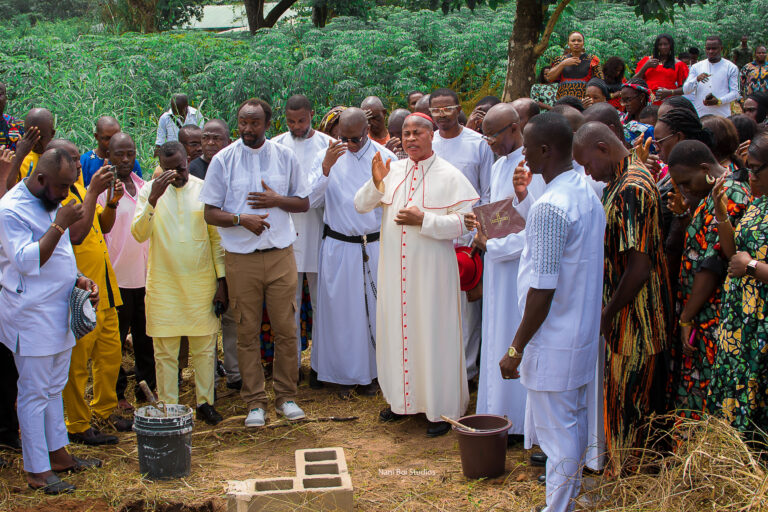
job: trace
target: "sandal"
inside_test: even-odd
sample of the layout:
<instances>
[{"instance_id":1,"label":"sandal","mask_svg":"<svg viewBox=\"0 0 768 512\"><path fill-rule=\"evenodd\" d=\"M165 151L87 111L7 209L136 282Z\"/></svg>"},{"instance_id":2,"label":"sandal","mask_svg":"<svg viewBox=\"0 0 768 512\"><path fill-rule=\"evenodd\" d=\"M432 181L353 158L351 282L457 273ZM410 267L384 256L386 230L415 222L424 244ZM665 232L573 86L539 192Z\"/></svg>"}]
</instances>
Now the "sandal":
<instances>
[{"instance_id":1,"label":"sandal","mask_svg":"<svg viewBox=\"0 0 768 512\"><path fill-rule=\"evenodd\" d=\"M66 493L72 493L76 488L75 486L62 480L57 475L51 475L45 478L46 485L38 487L31 486L33 484L28 484L29 488L35 490L41 490L48 495L56 495Z\"/></svg>"}]
</instances>

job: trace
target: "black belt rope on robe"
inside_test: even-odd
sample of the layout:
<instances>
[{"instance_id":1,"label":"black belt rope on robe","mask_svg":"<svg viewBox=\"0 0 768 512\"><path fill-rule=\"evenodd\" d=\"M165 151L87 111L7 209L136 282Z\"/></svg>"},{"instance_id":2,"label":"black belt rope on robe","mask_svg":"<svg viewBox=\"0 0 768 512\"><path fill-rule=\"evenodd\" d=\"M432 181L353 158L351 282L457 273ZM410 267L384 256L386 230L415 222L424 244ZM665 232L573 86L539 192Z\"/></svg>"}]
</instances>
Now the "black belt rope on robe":
<instances>
[{"instance_id":1,"label":"black belt rope on robe","mask_svg":"<svg viewBox=\"0 0 768 512\"><path fill-rule=\"evenodd\" d=\"M363 267L363 279L366 314L370 340L373 347L376 348L375 336L372 329L369 304L367 295L366 276L368 277L373 296L377 300L377 288L368 263L369 257L367 253L367 244L379 241L380 236L380 232L373 233L360 236L350 236L339 233L333 230L325 223L323 231L323 238L329 237L333 239L348 243L361 244Z\"/></svg>"}]
</instances>

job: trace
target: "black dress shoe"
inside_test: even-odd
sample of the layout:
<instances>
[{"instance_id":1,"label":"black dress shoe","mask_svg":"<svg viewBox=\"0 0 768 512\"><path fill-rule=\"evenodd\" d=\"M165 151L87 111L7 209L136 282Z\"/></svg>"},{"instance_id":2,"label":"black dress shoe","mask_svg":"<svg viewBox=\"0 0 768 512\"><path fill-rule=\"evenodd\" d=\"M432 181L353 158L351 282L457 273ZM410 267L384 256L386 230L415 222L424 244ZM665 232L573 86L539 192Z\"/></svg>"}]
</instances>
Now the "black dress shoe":
<instances>
[{"instance_id":1,"label":"black dress shoe","mask_svg":"<svg viewBox=\"0 0 768 512\"><path fill-rule=\"evenodd\" d=\"M84 458L80 458L76 456L72 455L71 456L74 462L73 466L59 470L53 470L56 472L68 472L66 473L78 472L94 468L98 468L102 466L102 461L98 459Z\"/></svg>"},{"instance_id":2,"label":"black dress shoe","mask_svg":"<svg viewBox=\"0 0 768 512\"><path fill-rule=\"evenodd\" d=\"M536 466L542 467L546 466L547 458L546 454L540 451L530 454L530 461L531 465Z\"/></svg>"},{"instance_id":3,"label":"black dress shoe","mask_svg":"<svg viewBox=\"0 0 768 512\"><path fill-rule=\"evenodd\" d=\"M131 432L133 425L133 420L121 417L115 414L113 414L106 420L108 425L116 431L119 432Z\"/></svg>"},{"instance_id":4,"label":"black dress shoe","mask_svg":"<svg viewBox=\"0 0 768 512\"><path fill-rule=\"evenodd\" d=\"M324 383L318 380L318 376L317 372L313 369L310 370L309 385L311 389L321 389L324 387Z\"/></svg>"},{"instance_id":5,"label":"black dress shoe","mask_svg":"<svg viewBox=\"0 0 768 512\"><path fill-rule=\"evenodd\" d=\"M233 382L227 382L225 386L229 389L238 390L238 391L242 389L242 380L238 380Z\"/></svg>"},{"instance_id":6,"label":"black dress shoe","mask_svg":"<svg viewBox=\"0 0 768 512\"><path fill-rule=\"evenodd\" d=\"M21 451L22 448L20 439L17 437L13 437L9 438L4 438L0 439L0 449L12 451L17 452Z\"/></svg>"},{"instance_id":7,"label":"black dress shoe","mask_svg":"<svg viewBox=\"0 0 768 512\"><path fill-rule=\"evenodd\" d=\"M388 407L380 412L379 417L380 421L384 422L388 422L397 421L405 418L405 415L395 413Z\"/></svg>"},{"instance_id":8,"label":"black dress shoe","mask_svg":"<svg viewBox=\"0 0 768 512\"><path fill-rule=\"evenodd\" d=\"M119 439L115 436L105 434L92 427L85 431L78 433L69 433L68 436L70 441L74 443L89 445L94 446L112 444L117 444Z\"/></svg>"},{"instance_id":9,"label":"black dress shoe","mask_svg":"<svg viewBox=\"0 0 768 512\"><path fill-rule=\"evenodd\" d=\"M546 485L546 474L541 474L537 479L538 483L544 485Z\"/></svg>"},{"instance_id":10,"label":"black dress shoe","mask_svg":"<svg viewBox=\"0 0 768 512\"><path fill-rule=\"evenodd\" d=\"M378 384L375 378L370 384L362 386L357 386L356 393L362 396L375 396L380 389Z\"/></svg>"},{"instance_id":11,"label":"black dress shoe","mask_svg":"<svg viewBox=\"0 0 768 512\"><path fill-rule=\"evenodd\" d=\"M449 423L443 421L431 423L426 432L427 437L438 437L446 434L450 431L451 427Z\"/></svg>"},{"instance_id":12,"label":"black dress shoe","mask_svg":"<svg viewBox=\"0 0 768 512\"><path fill-rule=\"evenodd\" d=\"M196 411L196 415L197 419L202 420L210 425L215 425L224 420L220 413L217 412L214 407L207 403L205 403L197 407Z\"/></svg>"},{"instance_id":13,"label":"black dress shoe","mask_svg":"<svg viewBox=\"0 0 768 512\"><path fill-rule=\"evenodd\" d=\"M36 490L41 490L48 495L56 495L64 493L71 493L76 489L75 486L62 480L57 475L51 475L45 478L46 485L39 487L34 487L30 484L28 484L31 489Z\"/></svg>"},{"instance_id":14,"label":"black dress shoe","mask_svg":"<svg viewBox=\"0 0 768 512\"><path fill-rule=\"evenodd\" d=\"M508 447L512 447L523 443L524 441L524 435L514 434L509 434L507 440L507 445Z\"/></svg>"},{"instance_id":15,"label":"black dress shoe","mask_svg":"<svg viewBox=\"0 0 768 512\"><path fill-rule=\"evenodd\" d=\"M344 400L349 400L353 398L353 392L356 386L352 385L338 385L339 390L336 393L339 399Z\"/></svg>"}]
</instances>

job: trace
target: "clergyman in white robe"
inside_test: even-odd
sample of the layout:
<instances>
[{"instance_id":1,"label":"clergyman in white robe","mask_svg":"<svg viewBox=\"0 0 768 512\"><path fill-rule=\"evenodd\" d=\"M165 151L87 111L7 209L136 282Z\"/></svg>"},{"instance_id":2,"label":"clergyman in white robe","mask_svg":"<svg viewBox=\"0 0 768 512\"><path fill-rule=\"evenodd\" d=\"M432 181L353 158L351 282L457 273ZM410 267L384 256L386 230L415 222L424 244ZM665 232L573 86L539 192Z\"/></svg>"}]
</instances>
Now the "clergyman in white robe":
<instances>
[{"instance_id":1,"label":"clergyman in white robe","mask_svg":"<svg viewBox=\"0 0 768 512\"><path fill-rule=\"evenodd\" d=\"M389 172L382 182L382 190L377 189L371 178L355 195L355 206L358 212L367 213L380 206L382 210L378 287L376 342L379 385L392 411L397 414L425 413L428 420L439 423L441 415L457 418L465 413L469 400L461 327L459 275L453 240L467 233L463 217L480 196L459 170L433 153L430 157L417 163L410 159L392 162ZM394 220L400 209L417 206L424 214L422 226L397 225Z\"/></svg>"},{"instance_id":2,"label":"clergyman in white robe","mask_svg":"<svg viewBox=\"0 0 768 512\"><path fill-rule=\"evenodd\" d=\"M291 214L297 237L296 241L292 244L298 273L298 282L296 294L296 302L297 306L295 316L297 327L297 340L299 355L299 366L301 366L301 322L300 318L303 286L303 275L306 275L312 307L313 321L316 314L316 299L318 284L318 258L323 226L323 208L311 206L314 198L310 195L310 209L306 212ZM294 137L289 130L277 136L272 141L293 149L302 172L306 175L310 174L315 157L321 150L325 150L332 138L324 133L315 130L311 130L312 135L307 138ZM313 339L312 333L307 333L307 337Z\"/></svg>"},{"instance_id":3,"label":"clergyman in white robe","mask_svg":"<svg viewBox=\"0 0 768 512\"><path fill-rule=\"evenodd\" d=\"M369 261L363 262L363 248L361 243L352 243L325 236L322 241L319 259L319 281L314 321L313 348L311 355L311 365L318 375L318 380L345 385L368 385L377 376L375 339L376 327L376 284L379 256L379 241L367 241L365 249ZM369 138L367 143L357 152L347 151L333 165L327 178L321 170L326 151L322 150L316 156L311 177L313 191L310 195L310 207L319 209L324 204L324 222L330 230L352 238L378 233L381 225L381 209L375 209L363 215L355 210L354 198L357 191L370 179L372 157L379 151L385 159L397 160L394 154Z\"/></svg>"}]
</instances>

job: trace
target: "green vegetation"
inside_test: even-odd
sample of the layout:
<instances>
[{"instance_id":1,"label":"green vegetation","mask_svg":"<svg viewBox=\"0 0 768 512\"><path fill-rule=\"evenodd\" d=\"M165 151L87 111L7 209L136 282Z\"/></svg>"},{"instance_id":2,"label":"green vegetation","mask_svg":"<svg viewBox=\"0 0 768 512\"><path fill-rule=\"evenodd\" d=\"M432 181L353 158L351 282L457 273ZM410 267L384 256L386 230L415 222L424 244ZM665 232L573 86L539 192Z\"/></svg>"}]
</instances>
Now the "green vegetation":
<instances>
[{"instance_id":1,"label":"green vegetation","mask_svg":"<svg viewBox=\"0 0 768 512\"><path fill-rule=\"evenodd\" d=\"M119 36L95 32L88 21L78 19L54 23L42 22L0 26L0 36L5 43L0 52L0 79L10 86L7 113L20 116L32 105L48 107L56 114L58 135L73 139L83 150L92 147L93 122L101 114L115 115L137 142L143 167L150 167L157 119L168 106L171 92L186 91L207 117L222 117L234 127L235 106L249 96L259 96L271 102L275 109L273 134L283 130L282 106L289 95L301 92L314 99L318 119L334 104L357 104L370 93L381 96L390 107L405 106L405 94L412 89L429 89L439 86L455 87L469 108L481 96L499 91L506 72L507 41L512 29L515 4L507 4L494 11L485 7L442 14L428 11L411 12L396 7L376 8L370 21L341 17L332 19L324 29L316 29L307 18L261 31L254 37L244 34L221 36L197 32L170 32L148 35L129 33ZM604 58L613 55L623 56L631 65L648 52L657 33L668 32L674 36L679 50L692 45L702 47L705 34L719 33L729 47L745 32L752 41L768 41L768 28L764 23L768 0L739 1L717 2L678 13L675 24L642 23L625 4L579 2L560 19L549 49L540 62L560 52L568 32L576 27L586 34L588 49Z\"/></svg>"}]
</instances>

